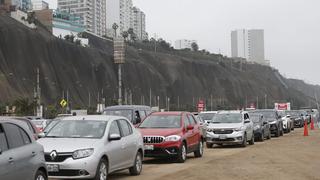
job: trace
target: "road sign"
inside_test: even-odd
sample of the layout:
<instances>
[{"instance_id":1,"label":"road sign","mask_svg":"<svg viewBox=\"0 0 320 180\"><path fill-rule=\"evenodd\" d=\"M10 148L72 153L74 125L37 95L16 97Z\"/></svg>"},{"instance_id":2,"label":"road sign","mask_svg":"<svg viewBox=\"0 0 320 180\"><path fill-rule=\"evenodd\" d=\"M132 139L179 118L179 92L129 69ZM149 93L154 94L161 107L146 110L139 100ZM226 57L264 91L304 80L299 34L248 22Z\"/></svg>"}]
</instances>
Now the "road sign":
<instances>
[{"instance_id":1,"label":"road sign","mask_svg":"<svg viewBox=\"0 0 320 180\"><path fill-rule=\"evenodd\" d=\"M278 110L291 110L291 103L275 103L275 109Z\"/></svg>"},{"instance_id":2,"label":"road sign","mask_svg":"<svg viewBox=\"0 0 320 180\"><path fill-rule=\"evenodd\" d=\"M63 98L60 102L61 107L63 107L63 108L67 105L67 101L64 99Z\"/></svg>"},{"instance_id":3,"label":"road sign","mask_svg":"<svg viewBox=\"0 0 320 180\"><path fill-rule=\"evenodd\" d=\"M118 37L114 39L114 63L117 64L121 64L125 63L125 46L124 39L122 37Z\"/></svg>"},{"instance_id":4,"label":"road sign","mask_svg":"<svg viewBox=\"0 0 320 180\"><path fill-rule=\"evenodd\" d=\"M205 104L203 100L199 100L197 107L198 108L198 112L200 112L204 111L205 105Z\"/></svg>"}]
</instances>

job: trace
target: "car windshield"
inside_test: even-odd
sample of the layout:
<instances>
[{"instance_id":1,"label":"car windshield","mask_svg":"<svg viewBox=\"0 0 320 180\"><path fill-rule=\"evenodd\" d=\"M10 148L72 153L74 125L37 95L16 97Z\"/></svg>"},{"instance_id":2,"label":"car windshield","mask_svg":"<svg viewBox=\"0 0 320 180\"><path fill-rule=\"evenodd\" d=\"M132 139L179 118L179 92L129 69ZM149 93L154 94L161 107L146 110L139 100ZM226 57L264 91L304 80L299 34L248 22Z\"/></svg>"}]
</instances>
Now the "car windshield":
<instances>
[{"instance_id":1,"label":"car windshield","mask_svg":"<svg viewBox=\"0 0 320 180\"><path fill-rule=\"evenodd\" d=\"M274 121L276 119L275 112L271 111L260 111L255 113L258 113L262 114L265 119L268 119Z\"/></svg>"},{"instance_id":2,"label":"car windshield","mask_svg":"<svg viewBox=\"0 0 320 180\"><path fill-rule=\"evenodd\" d=\"M241 123L242 121L242 114L238 113L226 113L224 114L216 114L212 120L211 124L212 123Z\"/></svg>"},{"instance_id":3,"label":"car windshield","mask_svg":"<svg viewBox=\"0 0 320 180\"><path fill-rule=\"evenodd\" d=\"M148 116L140 125L139 128L180 128L181 126L181 116L179 115L150 115L152 116Z\"/></svg>"},{"instance_id":4,"label":"car windshield","mask_svg":"<svg viewBox=\"0 0 320 180\"><path fill-rule=\"evenodd\" d=\"M131 121L133 120L132 115L132 113L133 115L132 110L106 110L105 113L106 115L121 116L126 118L130 120Z\"/></svg>"},{"instance_id":5,"label":"car windshield","mask_svg":"<svg viewBox=\"0 0 320 180\"><path fill-rule=\"evenodd\" d=\"M260 119L261 115L257 114L250 114L250 119L255 123L259 123L260 121Z\"/></svg>"},{"instance_id":6,"label":"car windshield","mask_svg":"<svg viewBox=\"0 0 320 180\"><path fill-rule=\"evenodd\" d=\"M33 124L38 125L43 125L44 121L37 121L39 120L35 121L36 120L32 121Z\"/></svg>"},{"instance_id":7,"label":"car windshield","mask_svg":"<svg viewBox=\"0 0 320 180\"><path fill-rule=\"evenodd\" d=\"M211 121L216 114L217 113L200 113L199 116L204 120L209 121L207 120Z\"/></svg>"},{"instance_id":8,"label":"car windshield","mask_svg":"<svg viewBox=\"0 0 320 180\"><path fill-rule=\"evenodd\" d=\"M68 120L64 121L58 121L56 125L51 128L47 134L46 137L60 138L101 138L104 134L107 123L106 121L85 120Z\"/></svg>"},{"instance_id":9,"label":"car windshield","mask_svg":"<svg viewBox=\"0 0 320 180\"><path fill-rule=\"evenodd\" d=\"M45 128L43 132L45 133L49 132L51 128L55 126L60 120L54 120L50 122Z\"/></svg>"},{"instance_id":10,"label":"car windshield","mask_svg":"<svg viewBox=\"0 0 320 180\"><path fill-rule=\"evenodd\" d=\"M298 111L286 111L286 114L292 116L292 117L296 117L300 116L300 112Z\"/></svg>"}]
</instances>

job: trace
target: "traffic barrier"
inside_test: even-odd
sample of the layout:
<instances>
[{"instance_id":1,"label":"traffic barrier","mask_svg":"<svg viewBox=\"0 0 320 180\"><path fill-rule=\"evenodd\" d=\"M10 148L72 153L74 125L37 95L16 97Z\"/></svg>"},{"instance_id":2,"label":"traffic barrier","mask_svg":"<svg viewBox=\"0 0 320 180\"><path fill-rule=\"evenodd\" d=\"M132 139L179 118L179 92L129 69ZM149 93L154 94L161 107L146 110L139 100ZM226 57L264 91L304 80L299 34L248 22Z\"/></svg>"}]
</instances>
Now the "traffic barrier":
<instances>
[{"instance_id":1,"label":"traffic barrier","mask_svg":"<svg viewBox=\"0 0 320 180\"><path fill-rule=\"evenodd\" d=\"M311 130L314 130L315 129L314 124L314 119L312 117L311 122Z\"/></svg>"},{"instance_id":2,"label":"traffic barrier","mask_svg":"<svg viewBox=\"0 0 320 180\"><path fill-rule=\"evenodd\" d=\"M308 125L306 120L304 123L304 136L308 136Z\"/></svg>"}]
</instances>

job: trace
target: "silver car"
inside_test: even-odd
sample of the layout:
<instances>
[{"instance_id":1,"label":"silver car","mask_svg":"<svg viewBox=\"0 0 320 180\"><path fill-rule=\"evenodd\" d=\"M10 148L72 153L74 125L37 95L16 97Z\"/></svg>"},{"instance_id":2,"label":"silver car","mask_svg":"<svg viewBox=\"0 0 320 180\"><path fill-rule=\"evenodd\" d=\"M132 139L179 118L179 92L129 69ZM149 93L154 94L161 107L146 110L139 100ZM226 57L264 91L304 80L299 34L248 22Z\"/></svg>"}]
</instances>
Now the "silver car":
<instances>
[{"instance_id":1,"label":"silver car","mask_svg":"<svg viewBox=\"0 0 320 180\"><path fill-rule=\"evenodd\" d=\"M226 144L238 144L244 147L246 147L248 141L250 145L254 144L253 122L250 119L248 113L244 111L222 111L217 113L209 125L207 129L206 144L208 148L212 148L213 144L223 145Z\"/></svg>"},{"instance_id":2,"label":"silver car","mask_svg":"<svg viewBox=\"0 0 320 180\"><path fill-rule=\"evenodd\" d=\"M3 118L3 116L0 120L0 180L48 180L46 166L44 158L44 150L42 146L34 140L34 137L26 126L24 122L13 119Z\"/></svg>"},{"instance_id":3,"label":"silver car","mask_svg":"<svg viewBox=\"0 0 320 180\"><path fill-rule=\"evenodd\" d=\"M129 169L131 175L138 175L142 172L143 148L143 139L141 135L126 118L116 116L99 115L95 116L77 116L67 117L60 121L46 133L45 137L37 141L44 146L45 152L45 157L50 178L61 179L88 179L103 180L107 179L108 174L118 170Z\"/></svg>"}]
</instances>

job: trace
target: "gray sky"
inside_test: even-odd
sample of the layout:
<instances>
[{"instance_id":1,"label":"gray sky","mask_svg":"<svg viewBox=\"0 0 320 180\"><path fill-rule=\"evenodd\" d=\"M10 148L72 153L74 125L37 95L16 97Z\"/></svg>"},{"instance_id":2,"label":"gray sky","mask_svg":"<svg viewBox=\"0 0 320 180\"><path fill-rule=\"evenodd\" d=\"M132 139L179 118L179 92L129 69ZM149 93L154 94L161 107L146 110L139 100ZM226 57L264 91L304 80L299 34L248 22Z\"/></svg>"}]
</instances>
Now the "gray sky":
<instances>
[{"instance_id":1,"label":"gray sky","mask_svg":"<svg viewBox=\"0 0 320 180\"><path fill-rule=\"evenodd\" d=\"M147 19L147 31L152 38L156 32L157 37L161 37L172 43L177 39L196 39L201 49L207 49L214 53L218 53L220 48L221 53L225 55L230 56L231 39L230 34L232 30L244 28L249 29L265 29L265 49L266 59L271 60L271 65L279 69L281 73L287 77L298 78L314 84L320 84L320 13L319 9L320 5L320 0L133 0L134 5L138 7L146 13ZM56 0L50 0L51 3Z\"/></svg>"}]
</instances>

